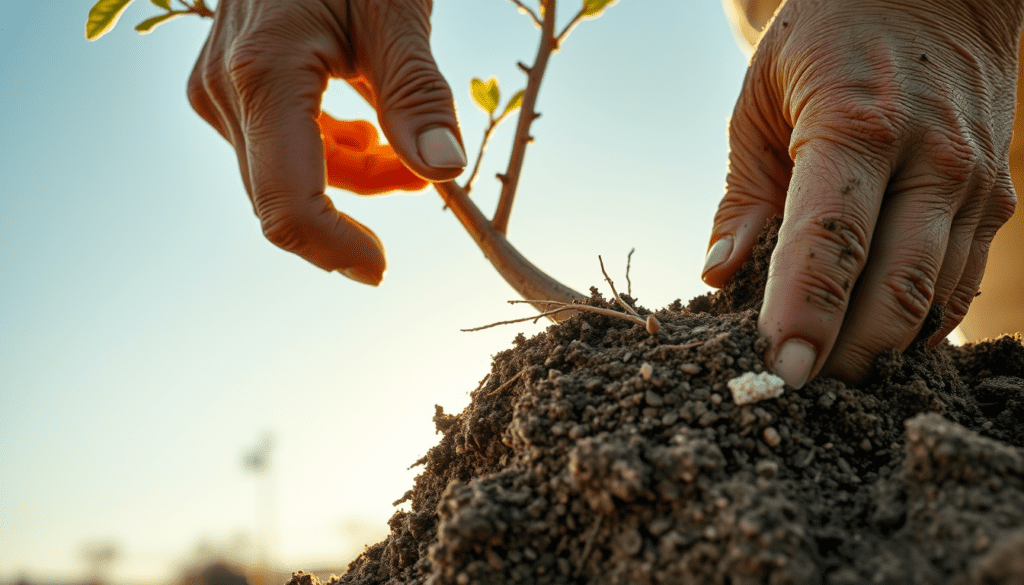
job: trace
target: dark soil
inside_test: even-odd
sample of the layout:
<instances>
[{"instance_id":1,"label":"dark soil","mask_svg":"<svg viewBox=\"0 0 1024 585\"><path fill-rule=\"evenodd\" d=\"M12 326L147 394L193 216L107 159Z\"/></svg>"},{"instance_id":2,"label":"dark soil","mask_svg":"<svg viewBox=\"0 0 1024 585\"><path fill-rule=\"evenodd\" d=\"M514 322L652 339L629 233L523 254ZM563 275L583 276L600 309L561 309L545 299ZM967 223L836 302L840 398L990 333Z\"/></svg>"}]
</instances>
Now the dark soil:
<instances>
[{"instance_id":1,"label":"dark soil","mask_svg":"<svg viewBox=\"0 0 1024 585\"><path fill-rule=\"evenodd\" d=\"M496 355L491 374L472 395L472 403L457 416L438 409L433 419L443 438L419 463L426 468L400 502L411 501L411 511L392 516L390 537L366 550L335 583L383 584L560 583L829 584L1024 584L1024 343L1011 337L959 348L944 344L931 350L922 343L878 357L873 377L860 387L825 378L757 404L735 405L726 382L742 373L765 371L756 320L774 233L767 232L757 253L728 289L656 312L663 328L657 336L621 319L582 313ZM299 572L289 585L315 585L316 577ZM588 303L618 310L594 291Z\"/></svg>"}]
</instances>

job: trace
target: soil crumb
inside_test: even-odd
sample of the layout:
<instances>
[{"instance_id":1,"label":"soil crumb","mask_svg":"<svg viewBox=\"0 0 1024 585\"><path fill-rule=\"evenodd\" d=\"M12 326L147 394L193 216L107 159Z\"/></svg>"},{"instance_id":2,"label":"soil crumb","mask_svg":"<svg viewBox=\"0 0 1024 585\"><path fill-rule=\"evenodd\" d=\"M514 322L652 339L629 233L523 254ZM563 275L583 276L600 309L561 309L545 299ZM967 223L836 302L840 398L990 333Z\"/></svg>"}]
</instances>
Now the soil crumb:
<instances>
[{"instance_id":1,"label":"soil crumb","mask_svg":"<svg viewBox=\"0 0 1024 585\"><path fill-rule=\"evenodd\" d=\"M742 584L971 584L1024 583L1024 344L1010 336L964 347L916 343L903 353L889 352L877 358L873 377L860 387L822 378L773 398L740 406L733 399L727 382L745 373L767 371L761 358L767 342L756 333L757 312L778 224L763 234L760 247L730 287L684 304L678 301L654 314L663 326L657 336L622 320L583 312L530 339L518 335L512 348L495 355L491 372L463 412L451 416L437 406L433 421L443 437L417 465L425 466L412 488L397 503L410 502L410 510L391 517L389 538L366 549L333 584ZM298 571L288 585L318 585L316 577ZM588 304L619 310L593 290Z\"/></svg>"}]
</instances>

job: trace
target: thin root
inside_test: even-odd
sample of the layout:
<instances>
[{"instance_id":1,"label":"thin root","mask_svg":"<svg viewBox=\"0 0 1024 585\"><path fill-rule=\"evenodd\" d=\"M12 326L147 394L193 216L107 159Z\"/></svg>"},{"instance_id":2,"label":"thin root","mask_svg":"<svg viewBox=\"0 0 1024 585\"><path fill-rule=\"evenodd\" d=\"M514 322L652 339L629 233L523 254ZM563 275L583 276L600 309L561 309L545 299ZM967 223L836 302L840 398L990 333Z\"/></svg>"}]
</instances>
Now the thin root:
<instances>
[{"instance_id":1,"label":"thin root","mask_svg":"<svg viewBox=\"0 0 1024 585\"><path fill-rule=\"evenodd\" d=\"M635 252L635 248L632 248L627 256L626 278L627 280L627 295L632 297L631 288L630 272L631 264L631 258L634 252Z\"/></svg>"},{"instance_id":2,"label":"thin root","mask_svg":"<svg viewBox=\"0 0 1024 585\"><path fill-rule=\"evenodd\" d=\"M640 318L639 314L627 303L619 295L616 290L613 282L608 275L605 269L601 255L598 256L602 272L611 289L614 299L625 309L627 313L635 317Z\"/></svg>"},{"instance_id":3,"label":"thin root","mask_svg":"<svg viewBox=\"0 0 1024 585\"><path fill-rule=\"evenodd\" d=\"M496 389L488 394L488 396L493 396L499 393L509 387L513 385L518 379L522 377L526 370L524 369L519 372Z\"/></svg>"},{"instance_id":4,"label":"thin root","mask_svg":"<svg viewBox=\"0 0 1024 585\"><path fill-rule=\"evenodd\" d=\"M526 303L535 305L542 304L557 308L533 316L497 322L474 328L461 329L462 332L469 332L478 331L502 325L531 321L535 323L544 317L567 311L579 311L597 314L625 320L645 328L650 335L656 335L660 332L662 325L653 314L642 317L629 304L625 302L617 292L612 281L606 271L600 255L598 257L602 272L612 291L613 296L618 303L627 312L623 313L609 309L581 304L577 301L567 302L548 300L508 300L509 304Z\"/></svg>"}]
</instances>

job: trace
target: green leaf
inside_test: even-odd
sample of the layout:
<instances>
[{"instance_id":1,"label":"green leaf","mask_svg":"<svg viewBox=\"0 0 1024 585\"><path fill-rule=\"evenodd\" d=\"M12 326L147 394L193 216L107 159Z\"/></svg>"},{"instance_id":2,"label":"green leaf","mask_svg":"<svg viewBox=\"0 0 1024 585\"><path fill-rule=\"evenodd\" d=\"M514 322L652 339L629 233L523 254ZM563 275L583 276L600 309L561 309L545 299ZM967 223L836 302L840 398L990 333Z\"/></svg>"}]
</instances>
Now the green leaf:
<instances>
[{"instance_id":1,"label":"green leaf","mask_svg":"<svg viewBox=\"0 0 1024 585\"><path fill-rule=\"evenodd\" d=\"M171 10L170 5L170 0L151 0L152 4L156 6L165 10L169 11Z\"/></svg>"},{"instance_id":2,"label":"green leaf","mask_svg":"<svg viewBox=\"0 0 1024 585\"><path fill-rule=\"evenodd\" d=\"M90 9L86 26L86 38L89 40L95 40L110 30L116 23L125 9L133 0L100 0Z\"/></svg>"},{"instance_id":3,"label":"green leaf","mask_svg":"<svg viewBox=\"0 0 1024 585\"><path fill-rule=\"evenodd\" d=\"M502 117L506 116L517 109L521 107L524 93L524 88L512 96L505 108Z\"/></svg>"},{"instance_id":4,"label":"green leaf","mask_svg":"<svg viewBox=\"0 0 1024 585\"><path fill-rule=\"evenodd\" d=\"M586 17L594 17L599 16L602 11L609 6L615 3L618 0L584 0L583 5L583 15Z\"/></svg>"},{"instance_id":5,"label":"green leaf","mask_svg":"<svg viewBox=\"0 0 1024 585\"><path fill-rule=\"evenodd\" d=\"M485 82L477 78L471 79L471 95L476 104L491 116L497 107L500 97L500 92L497 81L495 77L492 77Z\"/></svg>"},{"instance_id":6,"label":"green leaf","mask_svg":"<svg viewBox=\"0 0 1024 585\"><path fill-rule=\"evenodd\" d=\"M171 11L146 20L135 27L135 30L142 34L148 34L152 29L166 21L173 19L187 13L184 11Z\"/></svg>"}]
</instances>

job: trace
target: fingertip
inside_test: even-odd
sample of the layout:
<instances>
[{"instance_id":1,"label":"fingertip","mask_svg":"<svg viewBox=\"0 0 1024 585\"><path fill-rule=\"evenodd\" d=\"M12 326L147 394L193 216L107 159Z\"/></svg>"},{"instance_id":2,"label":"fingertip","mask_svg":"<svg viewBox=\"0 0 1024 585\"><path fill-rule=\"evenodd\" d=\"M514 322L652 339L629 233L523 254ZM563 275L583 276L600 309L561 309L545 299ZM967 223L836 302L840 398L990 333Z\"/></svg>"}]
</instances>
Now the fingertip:
<instances>
[{"instance_id":1,"label":"fingertip","mask_svg":"<svg viewBox=\"0 0 1024 585\"><path fill-rule=\"evenodd\" d=\"M417 148L419 155L427 165L433 168L446 170L451 169L463 170L468 162L463 148L451 130L446 127L440 126L427 129L420 133L417 138Z\"/></svg>"},{"instance_id":2,"label":"fingertip","mask_svg":"<svg viewBox=\"0 0 1024 585\"><path fill-rule=\"evenodd\" d=\"M718 288L724 285L728 278L719 268L725 265L732 254L734 247L734 238L731 234L720 237L711 244L706 255L701 277L710 286Z\"/></svg>"},{"instance_id":3,"label":"fingertip","mask_svg":"<svg viewBox=\"0 0 1024 585\"><path fill-rule=\"evenodd\" d=\"M772 365L773 372L780 377L791 387L795 389L800 389L808 382L816 364L818 352L813 344L800 338L791 338L782 343L775 355Z\"/></svg>"},{"instance_id":4,"label":"fingertip","mask_svg":"<svg viewBox=\"0 0 1024 585\"><path fill-rule=\"evenodd\" d=\"M365 267L354 266L349 268L342 269L338 269L337 272L350 279L360 283L376 287L380 285L383 279L383 272L378 273Z\"/></svg>"}]
</instances>

